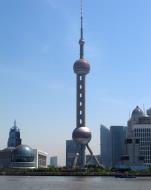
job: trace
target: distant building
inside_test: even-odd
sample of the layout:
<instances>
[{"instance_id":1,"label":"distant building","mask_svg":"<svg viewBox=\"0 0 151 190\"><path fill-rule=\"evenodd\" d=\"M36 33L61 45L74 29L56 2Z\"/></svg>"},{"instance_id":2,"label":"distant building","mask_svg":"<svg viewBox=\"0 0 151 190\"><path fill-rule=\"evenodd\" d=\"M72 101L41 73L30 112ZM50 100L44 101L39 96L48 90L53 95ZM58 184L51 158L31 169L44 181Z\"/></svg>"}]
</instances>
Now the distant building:
<instances>
[{"instance_id":1,"label":"distant building","mask_svg":"<svg viewBox=\"0 0 151 190\"><path fill-rule=\"evenodd\" d=\"M97 164L96 159L95 159L96 157L99 162L100 164L101 162L100 155L95 155L94 154L95 158L91 156L92 155L86 155L86 164L87 166L91 165L94 166L98 166L98 162Z\"/></svg>"},{"instance_id":2,"label":"distant building","mask_svg":"<svg viewBox=\"0 0 151 190\"><path fill-rule=\"evenodd\" d=\"M13 147L7 148L3 150L0 151L0 168L34 168L34 156L33 149L26 145L20 145L15 148Z\"/></svg>"},{"instance_id":3,"label":"distant building","mask_svg":"<svg viewBox=\"0 0 151 190\"><path fill-rule=\"evenodd\" d=\"M126 127L122 126L112 126L110 127L111 141L111 151L112 151L111 155L112 163L112 167L117 167L115 166L119 164L121 160L121 156L123 155L124 151L124 144L126 136Z\"/></svg>"},{"instance_id":4,"label":"distant building","mask_svg":"<svg viewBox=\"0 0 151 190\"><path fill-rule=\"evenodd\" d=\"M104 167L111 168L111 167L115 167L121 160L121 156L123 155L124 149L124 143L126 136L126 127L120 126L112 126L109 128L108 128L103 125L101 125L100 128L100 150L101 162Z\"/></svg>"},{"instance_id":5,"label":"distant building","mask_svg":"<svg viewBox=\"0 0 151 190\"><path fill-rule=\"evenodd\" d=\"M20 131L18 127L16 125L16 121L14 121L14 126L10 129L8 141L8 147L2 150L0 150L0 168L46 168L47 166L47 153L39 150L37 149L33 149L29 146L27 145L21 145Z\"/></svg>"},{"instance_id":6,"label":"distant building","mask_svg":"<svg viewBox=\"0 0 151 190\"><path fill-rule=\"evenodd\" d=\"M58 165L58 157L56 156L52 156L54 157L50 157L50 166L55 167L59 166Z\"/></svg>"},{"instance_id":7,"label":"distant building","mask_svg":"<svg viewBox=\"0 0 151 190\"><path fill-rule=\"evenodd\" d=\"M45 152L37 149L33 149L34 153L34 156L35 168L47 168L47 161L48 153Z\"/></svg>"},{"instance_id":8,"label":"distant building","mask_svg":"<svg viewBox=\"0 0 151 190\"><path fill-rule=\"evenodd\" d=\"M11 168L12 166L11 162L12 164L12 154L15 148L13 146L12 148L8 148L1 150L0 151L0 168Z\"/></svg>"},{"instance_id":9,"label":"distant building","mask_svg":"<svg viewBox=\"0 0 151 190\"><path fill-rule=\"evenodd\" d=\"M110 168L112 163L111 158L111 152L112 154L111 147L111 137L110 130L106 127L103 125L101 125L100 128L100 148L101 162L105 167L109 167Z\"/></svg>"},{"instance_id":10,"label":"distant building","mask_svg":"<svg viewBox=\"0 0 151 190\"><path fill-rule=\"evenodd\" d=\"M42 153L44 152L39 151L36 149L33 150L32 148L27 145L20 145L14 148L14 147L7 148L0 151L0 168L43 168L47 167L47 153Z\"/></svg>"},{"instance_id":11,"label":"distant building","mask_svg":"<svg viewBox=\"0 0 151 190\"><path fill-rule=\"evenodd\" d=\"M14 121L14 126L10 129L9 136L8 140L7 147L15 147L19 145L21 145L20 130L19 129L16 125L16 121Z\"/></svg>"},{"instance_id":12,"label":"distant building","mask_svg":"<svg viewBox=\"0 0 151 190\"><path fill-rule=\"evenodd\" d=\"M73 164L76 152L76 142L73 140L66 140L66 167L71 168Z\"/></svg>"}]
</instances>

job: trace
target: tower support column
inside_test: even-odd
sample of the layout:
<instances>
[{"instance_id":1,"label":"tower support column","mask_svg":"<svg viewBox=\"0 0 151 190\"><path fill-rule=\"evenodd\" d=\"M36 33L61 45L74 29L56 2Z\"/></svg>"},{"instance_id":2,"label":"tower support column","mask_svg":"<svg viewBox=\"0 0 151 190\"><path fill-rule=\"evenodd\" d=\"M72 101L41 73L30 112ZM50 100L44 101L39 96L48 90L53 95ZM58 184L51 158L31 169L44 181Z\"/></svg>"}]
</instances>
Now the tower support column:
<instances>
[{"instance_id":1,"label":"tower support column","mask_svg":"<svg viewBox=\"0 0 151 190\"><path fill-rule=\"evenodd\" d=\"M85 75L81 75L77 74L77 91L76 110L77 117L76 118L76 127L85 127Z\"/></svg>"}]
</instances>

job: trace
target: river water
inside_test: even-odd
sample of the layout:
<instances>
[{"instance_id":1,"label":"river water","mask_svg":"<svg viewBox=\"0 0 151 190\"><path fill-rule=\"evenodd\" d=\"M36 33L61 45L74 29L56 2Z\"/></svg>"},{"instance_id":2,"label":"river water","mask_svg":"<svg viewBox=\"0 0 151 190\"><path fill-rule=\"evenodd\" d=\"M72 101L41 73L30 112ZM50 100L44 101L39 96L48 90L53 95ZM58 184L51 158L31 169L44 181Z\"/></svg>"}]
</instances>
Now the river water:
<instances>
[{"instance_id":1,"label":"river water","mask_svg":"<svg viewBox=\"0 0 151 190\"><path fill-rule=\"evenodd\" d=\"M151 178L146 177L144 178L129 178L129 179L109 177L37 177L7 176L0 176L0 190L151 190Z\"/></svg>"}]
</instances>

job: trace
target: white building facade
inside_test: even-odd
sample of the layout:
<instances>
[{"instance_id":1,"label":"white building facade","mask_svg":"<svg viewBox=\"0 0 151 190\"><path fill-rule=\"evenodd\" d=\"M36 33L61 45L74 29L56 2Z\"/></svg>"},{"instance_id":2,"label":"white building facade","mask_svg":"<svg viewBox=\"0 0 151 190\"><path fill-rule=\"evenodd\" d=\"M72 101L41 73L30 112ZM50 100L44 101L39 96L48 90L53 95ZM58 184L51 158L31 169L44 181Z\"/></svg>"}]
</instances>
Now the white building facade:
<instances>
[{"instance_id":1,"label":"white building facade","mask_svg":"<svg viewBox=\"0 0 151 190\"><path fill-rule=\"evenodd\" d=\"M45 152L37 149L33 149L34 153L34 156L35 168L47 168L47 161L48 153Z\"/></svg>"},{"instance_id":2,"label":"white building facade","mask_svg":"<svg viewBox=\"0 0 151 190\"><path fill-rule=\"evenodd\" d=\"M133 136L138 139L139 139L139 147L140 155L144 157L144 161L145 165L150 166L151 166L151 123L149 124L135 124L133 127Z\"/></svg>"},{"instance_id":3,"label":"white building facade","mask_svg":"<svg viewBox=\"0 0 151 190\"><path fill-rule=\"evenodd\" d=\"M137 106L133 111L131 117L128 122L127 139L126 137L125 144L125 155L127 159L127 162L131 164L136 166L136 165L140 166L143 164L146 166L150 167L151 165L151 114L151 110L150 108L147 112L147 114L143 111Z\"/></svg>"}]
</instances>

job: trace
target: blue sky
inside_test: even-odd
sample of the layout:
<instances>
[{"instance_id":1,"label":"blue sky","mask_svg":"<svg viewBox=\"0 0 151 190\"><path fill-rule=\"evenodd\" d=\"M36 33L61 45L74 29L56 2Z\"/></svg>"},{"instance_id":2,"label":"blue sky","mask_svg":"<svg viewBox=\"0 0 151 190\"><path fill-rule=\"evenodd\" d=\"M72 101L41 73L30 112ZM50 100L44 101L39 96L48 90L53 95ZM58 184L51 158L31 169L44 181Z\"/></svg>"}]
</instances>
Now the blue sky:
<instances>
[{"instance_id":1,"label":"blue sky","mask_svg":"<svg viewBox=\"0 0 151 190\"><path fill-rule=\"evenodd\" d=\"M16 118L18 127L21 129L21 135L24 144L28 144L32 147L41 149L48 152L51 155L58 155L60 164L64 164L65 156L65 140L71 138L72 131L75 126L75 79L75 75L72 68L75 60L79 58L79 28L80 24L79 15L80 0L0 0L0 104L0 148L4 148L7 142L9 129ZM125 125L129 117L129 114L136 105L147 108L151 107L151 92L150 83L151 77L150 73L151 67L151 26L150 22L151 18L151 0L84 0L84 36L86 41L85 48L85 56L91 64L91 70L87 78L87 126L93 131L93 138L90 144L95 153L99 153L99 127L102 122L105 126L115 125Z\"/></svg>"}]
</instances>

